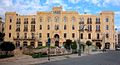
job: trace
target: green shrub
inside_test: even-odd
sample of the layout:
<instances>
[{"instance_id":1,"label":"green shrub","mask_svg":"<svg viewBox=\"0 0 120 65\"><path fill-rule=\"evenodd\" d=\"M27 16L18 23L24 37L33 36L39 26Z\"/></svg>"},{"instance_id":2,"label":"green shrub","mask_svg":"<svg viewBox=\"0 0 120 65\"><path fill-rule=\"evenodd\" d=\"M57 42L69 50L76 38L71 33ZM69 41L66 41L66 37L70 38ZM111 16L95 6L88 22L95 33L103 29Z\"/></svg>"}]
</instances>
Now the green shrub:
<instances>
[{"instance_id":1,"label":"green shrub","mask_svg":"<svg viewBox=\"0 0 120 65\"><path fill-rule=\"evenodd\" d=\"M56 46L50 46L50 48L56 48Z\"/></svg>"},{"instance_id":2,"label":"green shrub","mask_svg":"<svg viewBox=\"0 0 120 65\"><path fill-rule=\"evenodd\" d=\"M35 53L37 54L33 54L32 57L34 58L38 58L47 57L48 56L47 53Z\"/></svg>"},{"instance_id":3,"label":"green shrub","mask_svg":"<svg viewBox=\"0 0 120 65\"><path fill-rule=\"evenodd\" d=\"M42 49L48 47L46 46L38 46L37 49Z\"/></svg>"},{"instance_id":4,"label":"green shrub","mask_svg":"<svg viewBox=\"0 0 120 65\"><path fill-rule=\"evenodd\" d=\"M0 55L0 59L5 58L13 57L15 55Z\"/></svg>"}]
</instances>

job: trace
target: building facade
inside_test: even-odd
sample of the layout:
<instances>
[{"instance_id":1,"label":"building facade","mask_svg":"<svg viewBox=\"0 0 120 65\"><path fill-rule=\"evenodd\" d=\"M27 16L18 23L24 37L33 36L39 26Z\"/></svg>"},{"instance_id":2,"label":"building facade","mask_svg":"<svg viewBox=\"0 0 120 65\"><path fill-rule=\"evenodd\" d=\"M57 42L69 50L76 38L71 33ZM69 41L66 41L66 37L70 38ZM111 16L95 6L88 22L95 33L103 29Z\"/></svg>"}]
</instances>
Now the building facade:
<instances>
[{"instance_id":1,"label":"building facade","mask_svg":"<svg viewBox=\"0 0 120 65\"><path fill-rule=\"evenodd\" d=\"M2 17L0 17L0 32L3 33L4 29L4 24L2 20Z\"/></svg>"},{"instance_id":2,"label":"building facade","mask_svg":"<svg viewBox=\"0 0 120 65\"><path fill-rule=\"evenodd\" d=\"M117 44L120 45L120 31L118 31L117 34Z\"/></svg>"},{"instance_id":3,"label":"building facade","mask_svg":"<svg viewBox=\"0 0 120 65\"><path fill-rule=\"evenodd\" d=\"M37 12L36 15L19 15L15 12L6 12L5 17L6 15L5 24L5 41L10 41L14 42L17 47L21 46L23 47L27 47L25 46L31 45L35 47L40 46L46 46L48 38L52 39L51 40L51 46L62 46L64 42L65 44L66 39L70 39L73 41L78 41L79 39L79 34L80 36L80 39L83 45L85 45L86 41L90 40L93 44L92 45L96 46L100 44L102 44L102 46L101 48L105 47L108 49L114 49L115 45L115 38L114 21L114 12L108 11L104 11L97 15L87 14L79 14L78 12L74 11L64 11L63 12L62 7L53 7L52 11L46 12ZM87 30L82 29L82 28L86 28ZM79 28L80 30L80 34L79 33Z\"/></svg>"}]
</instances>

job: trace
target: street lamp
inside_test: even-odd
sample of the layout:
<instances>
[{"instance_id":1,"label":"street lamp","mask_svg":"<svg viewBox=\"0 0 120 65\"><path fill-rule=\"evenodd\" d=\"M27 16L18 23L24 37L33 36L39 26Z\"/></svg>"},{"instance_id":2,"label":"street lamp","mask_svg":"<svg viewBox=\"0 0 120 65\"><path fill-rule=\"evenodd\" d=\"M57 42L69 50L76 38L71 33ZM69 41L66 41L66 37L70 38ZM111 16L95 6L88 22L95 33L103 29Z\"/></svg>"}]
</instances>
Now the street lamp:
<instances>
[{"instance_id":1,"label":"street lamp","mask_svg":"<svg viewBox=\"0 0 120 65\"><path fill-rule=\"evenodd\" d=\"M80 37L80 32L81 30L79 28L78 32L79 30L79 42L78 40L79 45L78 56L81 56L81 48Z\"/></svg>"},{"instance_id":2,"label":"street lamp","mask_svg":"<svg viewBox=\"0 0 120 65\"><path fill-rule=\"evenodd\" d=\"M50 44L51 40L52 39L48 38L48 43L47 41L48 45L48 61L50 61Z\"/></svg>"},{"instance_id":3,"label":"street lamp","mask_svg":"<svg viewBox=\"0 0 120 65\"><path fill-rule=\"evenodd\" d=\"M89 30L87 28L85 28L85 25L82 26L82 28L80 26L78 31L79 31L79 42L78 43L79 43L79 50L78 50L78 56L81 56L81 42L80 42L81 41L80 38L81 36L80 36L81 34L80 34L80 31L83 31L83 30ZM84 28L85 28L85 29Z\"/></svg>"}]
</instances>

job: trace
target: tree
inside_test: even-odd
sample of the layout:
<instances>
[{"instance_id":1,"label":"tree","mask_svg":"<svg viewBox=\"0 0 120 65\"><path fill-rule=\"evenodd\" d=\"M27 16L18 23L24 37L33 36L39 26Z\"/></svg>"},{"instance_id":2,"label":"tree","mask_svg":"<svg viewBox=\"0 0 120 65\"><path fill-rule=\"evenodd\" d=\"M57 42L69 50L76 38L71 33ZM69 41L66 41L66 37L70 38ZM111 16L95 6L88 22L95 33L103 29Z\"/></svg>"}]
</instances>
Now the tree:
<instances>
[{"instance_id":1,"label":"tree","mask_svg":"<svg viewBox=\"0 0 120 65\"><path fill-rule=\"evenodd\" d=\"M6 51L6 55L8 55L8 51L13 51L15 49L15 45L11 42L3 42L0 46L2 51Z\"/></svg>"},{"instance_id":2,"label":"tree","mask_svg":"<svg viewBox=\"0 0 120 65\"><path fill-rule=\"evenodd\" d=\"M64 43L64 47L68 50L70 50L70 45L71 47L72 40L68 39L67 38L65 45Z\"/></svg>"},{"instance_id":3,"label":"tree","mask_svg":"<svg viewBox=\"0 0 120 65\"><path fill-rule=\"evenodd\" d=\"M92 44L92 42L91 41L87 41L86 44L87 46L91 46Z\"/></svg>"},{"instance_id":4,"label":"tree","mask_svg":"<svg viewBox=\"0 0 120 65\"><path fill-rule=\"evenodd\" d=\"M4 39L5 34L0 32L0 41L1 43Z\"/></svg>"},{"instance_id":5,"label":"tree","mask_svg":"<svg viewBox=\"0 0 120 65\"><path fill-rule=\"evenodd\" d=\"M97 44L96 42L96 46L100 49L101 49L102 44L98 42Z\"/></svg>"},{"instance_id":6,"label":"tree","mask_svg":"<svg viewBox=\"0 0 120 65\"><path fill-rule=\"evenodd\" d=\"M88 55L89 53L89 49L91 48L89 48L92 44L92 42L91 41L87 41L86 44L88 47Z\"/></svg>"},{"instance_id":7,"label":"tree","mask_svg":"<svg viewBox=\"0 0 120 65\"><path fill-rule=\"evenodd\" d=\"M77 47L76 41L74 41L75 42L72 42L71 46L73 54L74 53L78 51L76 51Z\"/></svg>"},{"instance_id":8,"label":"tree","mask_svg":"<svg viewBox=\"0 0 120 65\"><path fill-rule=\"evenodd\" d=\"M0 32L0 46L3 42L5 34ZM1 46L0 48L1 50Z\"/></svg>"}]
</instances>

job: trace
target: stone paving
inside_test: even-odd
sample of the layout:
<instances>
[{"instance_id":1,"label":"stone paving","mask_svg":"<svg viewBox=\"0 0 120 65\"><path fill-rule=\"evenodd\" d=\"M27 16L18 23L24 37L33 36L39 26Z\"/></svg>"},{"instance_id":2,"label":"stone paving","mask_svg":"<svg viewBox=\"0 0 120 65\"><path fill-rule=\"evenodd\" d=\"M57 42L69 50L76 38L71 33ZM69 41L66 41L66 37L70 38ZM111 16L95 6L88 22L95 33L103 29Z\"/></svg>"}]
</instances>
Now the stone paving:
<instances>
[{"instance_id":1,"label":"stone paving","mask_svg":"<svg viewBox=\"0 0 120 65\"><path fill-rule=\"evenodd\" d=\"M50 57L50 61L48 61L48 60L47 56L46 58L35 58L35 59L30 56L26 55L18 56L12 57L12 58L0 59L0 65L31 65L35 64L48 62L55 61L64 60L64 59L73 58L80 57L88 55L88 54L83 54L80 56L77 55L79 54L70 54L72 55L68 55L58 56ZM91 53L90 54L96 54L101 53L103 52L93 52Z\"/></svg>"}]
</instances>

